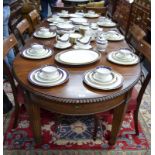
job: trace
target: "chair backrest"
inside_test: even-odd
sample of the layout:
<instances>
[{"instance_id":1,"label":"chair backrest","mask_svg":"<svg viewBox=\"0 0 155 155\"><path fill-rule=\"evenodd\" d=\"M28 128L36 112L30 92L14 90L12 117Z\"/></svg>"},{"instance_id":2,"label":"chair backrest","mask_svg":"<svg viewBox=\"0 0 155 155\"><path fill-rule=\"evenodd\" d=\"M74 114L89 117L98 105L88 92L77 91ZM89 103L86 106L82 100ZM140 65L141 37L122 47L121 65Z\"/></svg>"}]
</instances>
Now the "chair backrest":
<instances>
[{"instance_id":1,"label":"chair backrest","mask_svg":"<svg viewBox=\"0 0 155 155\"><path fill-rule=\"evenodd\" d=\"M13 75L12 70L7 64L5 57L6 57L11 48L13 48L17 46L17 41L14 35L15 34L10 34L7 38L3 40L3 71L5 76L7 76L7 79L11 85L12 91L14 96L15 104L17 103L17 90Z\"/></svg>"},{"instance_id":2,"label":"chair backrest","mask_svg":"<svg viewBox=\"0 0 155 155\"><path fill-rule=\"evenodd\" d=\"M137 41L137 49L147 60L149 64L148 65L149 69L146 75L145 77L144 75L144 81L143 79L142 85L137 98L137 103L138 109L141 103L142 98L148 84L149 84L151 77L151 45L146 42L145 40L140 40L142 41Z\"/></svg>"},{"instance_id":3,"label":"chair backrest","mask_svg":"<svg viewBox=\"0 0 155 155\"><path fill-rule=\"evenodd\" d=\"M146 35L146 34L138 25L134 24L131 26L130 26L127 36L128 36L127 40L128 38L128 42L131 42L131 39L133 39L137 41L139 41L143 39Z\"/></svg>"},{"instance_id":4,"label":"chair backrest","mask_svg":"<svg viewBox=\"0 0 155 155\"><path fill-rule=\"evenodd\" d=\"M107 11L107 8L105 7L87 7L86 5L85 10L87 12L90 10L94 11L94 12L99 14L103 16L105 16Z\"/></svg>"},{"instance_id":5,"label":"chair backrest","mask_svg":"<svg viewBox=\"0 0 155 155\"><path fill-rule=\"evenodd\" d=\"M23 19L22 21L17 24L16 28L19 34L22 44L25 45L25 40L24 35L26 32L29 36L30 37L31 36L31 32L30 25L27 19Z\"/></svg>"},{"instance_id":6,"label":"chair backrest","mask_svg":"<svg viewBox=\"0 0 155 155\"><path fill-rule=\"evenodd\" d=\"M55 6L54 8L53 6L53 12L55 13L62 12L60 11L65 10L69 12L70 13L74 13L75 11L75 7L59 7Z\"/></svg>"},{"instance_id":7,"label":"chair backrest","mask_svg":"<svg viewBox=\"0 0 155 155\"><path fill-rule=\"evenodd\" d=\"M29 18L32 26L33 32L38 24L39 24L40 20L40 16L38 12L36 11L38 10L35 10L31 11L28 15Z\"/></svg>"}]
</instances>

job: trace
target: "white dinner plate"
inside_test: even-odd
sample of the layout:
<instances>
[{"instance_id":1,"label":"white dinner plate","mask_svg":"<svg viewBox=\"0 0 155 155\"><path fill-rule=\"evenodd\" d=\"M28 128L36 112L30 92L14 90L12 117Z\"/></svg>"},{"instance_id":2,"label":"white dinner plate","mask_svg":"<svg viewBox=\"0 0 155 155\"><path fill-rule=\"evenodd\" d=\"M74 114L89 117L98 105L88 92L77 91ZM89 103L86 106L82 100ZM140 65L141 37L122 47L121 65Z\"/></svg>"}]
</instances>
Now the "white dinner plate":
<instances>
[{"instance_id":1,"label":"white dinner plate","mask_svg":"<svg viewBox=\"0 0 155 155\"><path fill-rule=\"evenodd\" d=\"M53 22L58 22L56 23L63 22L64 22L64 19L60 18L48 18L47 21L52 23Z\"/></svg>"},{"instance_id":2,"label":"white dinner plate","mask_svg":"<svg viewBox=\"0 0 155 155\"><path fill-rule=\"evenodd\" d=\"M86 72L84 76L84 79L83 79L86 84L94 88L96 88L102 90L111 90L115 89L120 88L123 84L124 79L122 75L116 72L113 72L114 76L115 74L116 80L116 81L110 84L99 84L91 80L93 79L90 78L90 74L94 71L91 70L91 71Z\"/></svg>"},{"instance_id":3,"label":"white dinner plate","mask_svg":"<svg viewBox=\"0 0 155 155\"><path fill-rule=\"evenodd\" d=\"M101 54L92 50L88 50L80 49L82 50L78 49L80 50L70 50L66 51L68 50L58 53L57 55L56 53L55 59L57 62L68 65L84 65L88 64L93 63L100 59L101 55Z\"/></svg>"},{"instance_id":4,"label":"white dinner plate","mask_svg":"<svg viewBox=\"0 0 155 155\"><path fill-rule=\"evenodd\" d=\"M28 78L29 81L33 84L38 86L47 87L51 87L63 84L65 82L69 79L69 75L68 72L65 71L65 70L58 68L58 69L60 73L61 74L62 74L61 78L59 80L51 82L42 82L37 80L39 79L36 79L36 75L40 70L41 68L34 70L33 71L29 73Z\"/></svg>"},{"instance_id":5,"label":"white dinner plate","mask_svg":"<svg viewBox=\"0 0 155 155\"><path fill-rule=\"evenodd\" d=\"M105 21L101 22L97 22L98 25L104 27L116 27L116 23L112 22L113 21L109 22L103 22Z\"/></svg>"},{"instance_id":6,"label":"white dinner plate","mask_svg":"<svg viewBox=\"0 0 155 155\"><path fill-rule=\"evenodd\" d=\"M79 45L74 45L73 48L76 49L87 49L85 50L90 49L93 47L90 45L86 45L82 47L78 46Z\"/></svg>"},{"instance_id":7,"label":"white dinner plate","mask_svg":"<svg viewBox=\"0 0 155 155\"><path fill-rule=\"evenodd\" d=\"M80 24L87 23L87 19L83 18L70 18L70 22L71 21L75 24Z\"/></svg>"},{"instance_id":8,"label":"white dinner plate","mask_svg":"<svg viewBox=\"0 0 155 155\"><path fill-rule=\"evenodd\" d=\"M68 15L72 18L80 18L84 16L81 14L76 13Z\"/></svg>"},{"instance_id":9,"label":"white dinner plate","mask_svg":"<svg viewBox=\"0 0 155 155\"><path fill-rule=\"evenodd\" d=\"M58 16L60 16L62 18L69 18L71 16L69 14L59 13L58 12Z\"/></svg>"},{"instance_id":10,"label":"white dinner plate","mask_svg":"<svg viewBox=\"0 0 155 155\"><path fill-rule=\"evenodd\" d=\"M27 50L28 50L30 49L25 49L21 54L23 57L31 59L43 59L49 57L53 54L53 51L50 49L46 49L47 53L46 51L44 55L32 55L28 54Z\"/></svg>"},{"instance_id":11,"label":"white dinner plate","mask_svg":"<svg viewBox=\"0 0 155 155\"><path fill-rule=\"evenodd\" d=\"M105 34L105 38L109 41L120 41L124 40L124 36L122 34L115 32L117 33L113 34L106 32Z\"/></svg>"},{"instance_id":12,"label":"white dinner plate","mask_svg":"<svg viewBox=\"0 0 155 155\"><path fill-rule=\"evenodd\" d=\"M68 43L62 46L62 44L60 47L60 45L56 43L55 45L54 43L54 47L58 49L65 49L71 47L73 45L70 43Z\"/></svg>"},{"instance_id":13,"label":"white dinner plate","mask_svg":"<svg viewBox=\"0 0 155 155\"><path fill-rule=\"evenodd\" d=\"M84 17L89 18L97 18L101 15L97 14L94 14L86 13L85 12Z\"/></svg>"},{"instance_id":14,"label":"white dinner plate","mask_svg":"<svg viewBox=\"0 0 155 155\"><path fill-rule=\"evenodd\" d=\"M49 35L40 35L36 33L38 32L34 32L33 35L33 36L37 38L41 38L45 39L52 38L56 36L56 33L51 32Z\"/></svg>"},{"instance_id":15,"label":"white dinner plate","mask_svg":"<svg viewBox=\"0 0 155 155\"><path fill-rule=\"evenodd\" d=\"M128 60L123 61L119 59L118 60L115 56L115 53L119 52L117 51L112 51L114 52L110 52L107 56L107 59L112 62L117 64L124 65L133 65L139 63L140 60L138 56L133 53L133 57L132 61L128 61Z\"/></svg>"}]
</instances>

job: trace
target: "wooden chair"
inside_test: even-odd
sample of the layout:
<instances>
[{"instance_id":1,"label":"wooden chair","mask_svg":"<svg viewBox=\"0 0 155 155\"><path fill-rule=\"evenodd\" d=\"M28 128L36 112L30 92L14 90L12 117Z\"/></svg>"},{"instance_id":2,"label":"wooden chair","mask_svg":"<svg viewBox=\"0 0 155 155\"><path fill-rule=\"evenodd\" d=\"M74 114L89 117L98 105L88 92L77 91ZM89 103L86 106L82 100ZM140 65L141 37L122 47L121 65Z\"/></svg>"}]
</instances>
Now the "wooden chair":
<instances>
[{"instance_id":1,"label":"wooden chair","mask_svg":"<svg viewBox=\"0 0 155 155\"><path fill-rule=\"evenodd\" d=\"M141 41L137 41L137 48L140 53L143 54L143 55L147 60L149 63L149 67L148 65L149 69L148 72L145 77L143 81L142 82L141 87L139 91L139 92L134 88L133 87L131 98L129 102L129 105L127 110L129 111L133 111L134 113L134 121L136 133L137 135L139 134L138 125L138 118L139 108L144 94L147 86L149 84L151 77L151 68L150 70L151 66L151 48L150 43L149 45L146 41L142 40Z\"/></svg>"},{"instance_id":2,"label":"wooden chair","mask_svg":"<svg viewBox=\"0 0 155 155\"><path fill-rule=\"evenodd\" d=\"M33 31L35 31L36 28L40 21L40 16L38 12L36 11L38 10L35 10L31 11L28 15L28 16L30 20L30 22L32 26Z\"/></svg>"},{"instance_id":3,"label":"wooden chair","mask_svg":"<svg viewBox=\"0 0 155 155\"><path fill-rule=\"evenodd\" d=\"M65 10L69 12L70 13L74 13L75 11L75 7L59 7L55 6L54 8L53 6L53 12L55 13L62 12L60 11Z\"/></svg>"},{"instance_id":4,"label":"wooden chair","mask_svg":"<svg viewBox=\"0 0 155 155\"><path fill-rule=\"evenodd\" d=\"M107 11L107 8L105 7L85 7L85 11L88 12L89 10L93 10L94 12L99 14L103 16L105 16Z\"/></svg>"},{"instance_id":5,"label":"wooden chair","mask_svg":"<svg viewBox=\"0 0 155 155\"><path fill-rule=\"evenodd\" d=\"M32 32L31 33L31 28L29 23L27 19L23 19L22 21L17 24L16 28L18 32L20 38L23 45L25 45L26 39L28 37L30 37Z\"/></svg>"},{"instance_id":6,"label":"wooden chair","mask_svg":"<svg viewBox=\"0 0 155 155\"><path fill-rule=\"evenodd\" d=\"M15 105L15 114L14 119L13 128L16 128L17 127L18 119L19 112L20 106L21 105L24 103L23 90L18 86L20 85L15 84L15 83L12 70L7 64L5 60L5 56L6 57L8 53L11 48L15 48L13 49L17 52L16 53L20 52L17 49L17 41L14 35L15 34L11 34L9 37L4 40L3 41L3 71L5 76L7 76L7 80L10 84L11 86L14 99Z\"/></svg>"}]
</instances>

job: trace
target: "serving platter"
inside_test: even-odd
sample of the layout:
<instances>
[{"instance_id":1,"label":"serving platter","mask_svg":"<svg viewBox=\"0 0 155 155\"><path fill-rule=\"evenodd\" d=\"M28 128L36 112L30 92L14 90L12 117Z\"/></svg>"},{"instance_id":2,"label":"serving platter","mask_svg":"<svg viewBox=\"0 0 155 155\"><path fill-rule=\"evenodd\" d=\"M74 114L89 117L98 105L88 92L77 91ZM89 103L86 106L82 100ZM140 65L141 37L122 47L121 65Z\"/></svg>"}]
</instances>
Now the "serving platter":
<instances>
[{"instance_id":1,"label":"serving platter","mask_svg":"<svg viewBox=\"0 0 155 155\"><path fill-rule=\"evenodd\" d=\"M69 79L69 75L68 72L63 69L59 68L58 67L59 74L60 72L60 76L57 80L51 81L43 80L43 79L41 80L38 75L41 69L42 68L37 68L39 69L36 69L29 73L28 78L29 82L35 85L45 87L51 87L60 85L64 83Z\"/></svg>"},{"instance_id":2,"label":"serving platter","mask_svg":"<svg viewBox=\"0 0 155 155\"><path fill-rule=\"evenodd\" d=\"M92 70L90 71L89 71L84 74L84 78L83 79L84 83L85 83L90 86L97 89L104 90L111 90L115 89L120 88L123 84L124 79L122 75L116 72L112 71L113 76L114 76L112 81L107 83L102 83L98 81L96 81L92 78L93 70Z\"/></svg>"},{"instance_id":3,"label":"serving platter","mask_svg":"<svg viewBox=\"0 0 155 155\"><path fill-rule=\"evenodd\" d=\"M56 36L56 33L51 32L50 35L40 35L36 32L34 32L33 35L34 37L39 38L47 39L52 38Z\"/></svg>"},{"instance_id":4,"label":"serving platter","mask_svg":"<svg viewBox=\"0 0 155 155\"><path fill-rule=\"evenodd\" d=\"M23 56L23 57L31 59L43 59L49 57L53 54L53 51L50 49L44 49L46 50L44 54L34 55L36 54L30 54L29 50L30 52L30 48L26 49L20 54Z\"/></svg>"},{"instance_id":5,"label":"serving platter","mask_svg":"<svg viewBox=\"0 0 155 155\"><path fill-rule=\"evenodd\" d=\"M77 49L78 50L71 49L73 50L67 50L59 53L55 55L55 60L60 63L68 65L85 65L93 63L99 60L101 56L101 54L95 51L91 50Z\"/></svg>"},{"instance_id":6,"label":"serving platter","mask_svg":"<svg viewBox=\"0 0 155 155\"><path fill-rule=\"evenodd\" d=\"M132 58L131 60L125 59L118 59L116 56L116 54L119 52L117 51L113 51L111 52L107 55L107 59L111 62L121 65L134 65L140 62L140 61L139 57L135 54L133 53L131 54Z\"/></svg>"}]
</instances>

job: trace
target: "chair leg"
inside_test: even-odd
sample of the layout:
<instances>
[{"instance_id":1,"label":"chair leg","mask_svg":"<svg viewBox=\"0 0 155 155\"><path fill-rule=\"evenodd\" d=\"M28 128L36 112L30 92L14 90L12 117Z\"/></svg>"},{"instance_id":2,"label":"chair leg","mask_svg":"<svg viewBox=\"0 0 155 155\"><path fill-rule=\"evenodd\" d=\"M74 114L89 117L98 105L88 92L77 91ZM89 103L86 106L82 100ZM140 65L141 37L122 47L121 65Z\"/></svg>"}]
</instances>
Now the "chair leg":
<instances>
[{"instance_id":1,"label":"chair leg","mask_svg":"<svg viewBox=\"0 0 155 155\"><path fill-rule=\"evenodd\" d=\"M134 123L136 135L139 135L138 122L138 112L140 111L136 110L134 112Z\"/></svg>"},{"instance_id":2,"label":"chair leg","mask_svg":"<svg viewBox=\"0 0 155 155\"><path fill-rule=\"evenodd\" d=\"M96 114L94 117L94 126L93 139L95 141L97 137L97 131L99 123L98 116Z\"/></svg>"},{"instance_id":3,"label":"chair leg","mask_svg":"<svg viewBox=\"0 0 155 155\"><path fill-rule=\"evenodd\" d=\"M15 104L15 114L13 126L13 129L17 127L19 114L19 108L20 110L19 104Z\"/></svg>"}]
</instances>

